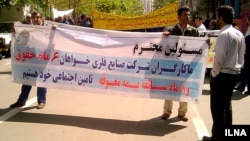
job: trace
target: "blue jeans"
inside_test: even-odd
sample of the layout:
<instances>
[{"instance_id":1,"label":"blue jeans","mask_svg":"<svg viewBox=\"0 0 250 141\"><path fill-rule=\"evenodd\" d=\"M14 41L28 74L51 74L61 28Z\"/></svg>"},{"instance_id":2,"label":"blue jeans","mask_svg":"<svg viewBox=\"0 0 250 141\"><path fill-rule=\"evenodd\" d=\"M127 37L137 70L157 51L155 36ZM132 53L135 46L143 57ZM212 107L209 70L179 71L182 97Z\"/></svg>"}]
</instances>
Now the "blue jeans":
<instances>
[{"instance_id":1,"label":"blue jeans","mask_svg":"<svg viewBox=\"0 0 250 141\"><path fill-rule=\"evenodd\" d=\"M16 101L23 104L25 104L27 100L32 87L33 86L27 85L22 85L21 91L21 95L20 93L18 100ZM46 96L47 88L39 87L37 87L37 99L38 103L46 103Z\"/></svg>"}]
</instances>

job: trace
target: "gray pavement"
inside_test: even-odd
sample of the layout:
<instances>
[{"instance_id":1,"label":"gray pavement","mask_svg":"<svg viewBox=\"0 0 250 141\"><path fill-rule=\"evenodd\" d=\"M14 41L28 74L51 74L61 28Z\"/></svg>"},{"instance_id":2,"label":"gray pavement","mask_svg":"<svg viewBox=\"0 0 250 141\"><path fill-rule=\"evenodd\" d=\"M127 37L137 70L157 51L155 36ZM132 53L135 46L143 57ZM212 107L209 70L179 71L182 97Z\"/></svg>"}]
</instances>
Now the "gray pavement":
<instances>
[{"instance_id":1,"label":"gray pavement","mask_svg":"<svg viewBox=\"0 0 250 141\"><path fill-rule=\"evenodd\" d=\"M162 113L164 101L159 99L152 99L129 97L106 95L82 92L70 91L55 89L48 89L47 98L47 103L45 108L40 110L36 110L36 87L33 88L25 107L21 108L9 109L9 105L15 102L20 92L21 84L12 83L11 68L11 63L10 59L0 60L0 141L78 141L156 141L198 141L204 135L210 135L212 121L209 106L209 78L206 77L203 88L203 92L200 98L201 103L197 104L189 103L188 115L190 119L188 122L182 122L176 117L178 108L178 102L174 103L173 113L170 119L164 122L159 118ZM250 124L250 96L245 96L236 91L233 97L233 112L234 124Z\"/></svg>"}]
</instances>

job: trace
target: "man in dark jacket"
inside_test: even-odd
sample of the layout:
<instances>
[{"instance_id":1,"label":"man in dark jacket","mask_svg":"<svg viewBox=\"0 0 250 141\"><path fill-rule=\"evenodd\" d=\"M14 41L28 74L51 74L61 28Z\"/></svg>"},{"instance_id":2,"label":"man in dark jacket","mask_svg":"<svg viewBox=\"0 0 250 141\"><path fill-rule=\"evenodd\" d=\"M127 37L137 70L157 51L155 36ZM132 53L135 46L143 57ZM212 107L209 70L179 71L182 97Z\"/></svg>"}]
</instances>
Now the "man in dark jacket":
<instances>
[{"instance_id":1,"label":"man in dark jacket","mask_svg":"<svg viewBox=\"0 0 250 141\"><path fill-rule=\"evenodd\" d=\"M250 59L250 30L247 33L246 31L245 38L246 48L245 52L244 61L244 65L242 69L241 70L240 76L240 80L239 84L235 89L239 91L244 91L246 86L247 86L247 91L243 93L250 96L250 72L249 74L250 70L250 61L249 63ZM248 18L248 22L249 28L250 29L250 15Z\"/></svg>"},{"instance_id":2,"label":"man in dark jacket","mask_svg":"<svg viewBox=\"0 0 250 141\"><path fill-rule=\"evenodd\" d=\"M164 30L163 35L167 36L170 35L188 36L199 37L199 33L197 29L194 27L188 24L189 23L190 15L190 8L185 6L178 9L178 17L179 23L176 24L173 28L169 28ZM165 100L164 107L163 116L162 114L161 119L166 120L169 118L172 112L173 105L173 101L169 100ZM184 121L188 121L188 118L186 114L187 112L187 102L179 102L178 117L180 120Z\"/></svg>"}]
</instances>

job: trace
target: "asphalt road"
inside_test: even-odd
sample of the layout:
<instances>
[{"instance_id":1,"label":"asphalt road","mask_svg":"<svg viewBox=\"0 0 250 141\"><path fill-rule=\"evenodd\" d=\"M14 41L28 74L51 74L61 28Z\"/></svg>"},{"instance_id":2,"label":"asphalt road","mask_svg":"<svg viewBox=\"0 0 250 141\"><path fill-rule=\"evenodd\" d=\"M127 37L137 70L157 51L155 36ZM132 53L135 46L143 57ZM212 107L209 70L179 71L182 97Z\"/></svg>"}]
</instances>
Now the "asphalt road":
<instances>
[{"instance_id":1,"label":"asphalt road","mask_svg":"<svg viewBox=\"0 0 250 141\"><path fill-rule=\"evenodd\" d=\"M12 83L11 66L11 59L0 60L0 141L89 141L176 141L199 141L203 135L210 135L212 122L209 105L209 77L205 78L203 89L199 104L189 103L188 111L189 121L184 123L177 118L178 102L174 103L173 113L170 119L166 121L160 120L160 115L162 114L164 101L159 99L152 99L129 97L106 95L82 92L68 91L57 89L48 89L47 96L47 103L45 108L40 110L36 109L36 89L34 86L25 107L20 108L8 109L9 105L15 102L20 92L21 84ZM250 124L250 96L244 96L239 92L235 92L233 96L233 124Z\"/></svg>"}]
</instances>

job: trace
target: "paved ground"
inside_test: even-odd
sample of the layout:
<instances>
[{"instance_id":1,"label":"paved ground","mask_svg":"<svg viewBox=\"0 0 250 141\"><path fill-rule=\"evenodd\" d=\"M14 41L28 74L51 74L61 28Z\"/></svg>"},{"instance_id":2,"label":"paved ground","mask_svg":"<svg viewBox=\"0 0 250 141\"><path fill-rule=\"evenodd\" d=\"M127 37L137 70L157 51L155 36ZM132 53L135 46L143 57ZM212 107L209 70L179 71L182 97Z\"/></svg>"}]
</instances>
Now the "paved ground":
<instances>
[{"instance_id":1,"label":"paved ground","mask_svg":"<svg viewBox=\"0 0 250 141\"><path fill-rule=\"evenodd\" d=\"M176 117L177 113L178 103L175 101L172 117L166 121L162 121L159 116L162 114L164 100L154 99L149 99L108 95L96 94L82 92L68 91L57 89L48 89L47 104L45 108L40 110L36 110L36 88L32 89L30 97L25 107L13 109L8 109L9 105L16 101L19 94L21 85L12 83L11 68L10 59L0 60L0 137L0 141L70 141L81 141L85 140L94 141L179 141L198 141L204 135L209 135L212 123L209 105L209 78L205 79L200 104L194 104L190 103L188 114L191 119L187 122L179 121ZM236 91L233 98L233 106L234 124L250 124L250 108L248 108L250 101L250 96L245 96Z\"/></svg>"}]
</instances>

